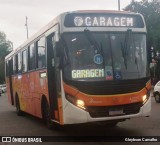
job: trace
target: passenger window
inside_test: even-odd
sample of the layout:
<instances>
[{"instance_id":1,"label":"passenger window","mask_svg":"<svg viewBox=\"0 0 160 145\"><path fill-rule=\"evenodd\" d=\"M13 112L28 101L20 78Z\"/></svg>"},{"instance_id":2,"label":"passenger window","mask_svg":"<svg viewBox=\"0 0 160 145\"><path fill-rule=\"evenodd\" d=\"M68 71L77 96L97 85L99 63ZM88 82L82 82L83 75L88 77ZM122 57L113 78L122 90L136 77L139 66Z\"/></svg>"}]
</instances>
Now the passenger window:
<instances>
[{"instance_id":1,"label":"passenger window","mask_svg":"<svg viewBox=\"0 0 160 145\"><path fill-rule=\"evenodd\" d=\"M35 49L34 44L31 44L29 48L29 70L31 70L35 69Z\"/></svg>"},{"instance_id":2,"label":"passenger window","mask_svg":"<svg viewBox=\"0 0 160 145\"><path fill-rule=\"evenodd\" d=\"M23 72L27 72L28 67L27 58L27 50L24 50L22 53L22 58L23 56L22 63L22 70Z\"/></svg>"},{"instance_id":3,"label":"passenger window","mask_svg":"<svg viewBox=\"0 0 160 145\"><path fill-rule=\"evenodd\" d=\"M44 37L40 39L37 43L37 55L38 53L37 57L38 61L37 60L38 66L38 68L42 68L46 67L46 53L45 42L45 38Z\"/></svg>"},{"instance_id":4,"label":"passenger window","mask_svg":"<svg viewBox=\"0 0 160 145\"><path fill-rule=\"evenodd\" d=\"M9 61L7 59L6 64L6 76L9 76Z\"/></svg>"},{"instance_id":5,"label":"passenger window","mask_svg":"<svg viewBox=\"0 0 160 145\"><path fill-rule=\"evenodd\" d=\"M9 63L10 75L13 75L13 56L9 61Z\"/></svg>"},{"instance_id":6,"label":"passenger window","mask_svg":"<svg viewBox=\"0 0 160 145\"><path fill-rule=\"evenodd\" d=\"M22 64L21 61L21 52L19 52L18 55L18 73L21 73Z\"/></svg>"},{"instance_id":7,"label":"passenger window","mask_svg":"<svg viewBox=\"0 0 160 145\"><path fill-rule=\"evenodd\" d=\"M13 58L13 74L17 74L18 70L18 65L17 64L18 60L16 59L18 59L18 55L16 54Z\"/></svg>"}]
</instances>

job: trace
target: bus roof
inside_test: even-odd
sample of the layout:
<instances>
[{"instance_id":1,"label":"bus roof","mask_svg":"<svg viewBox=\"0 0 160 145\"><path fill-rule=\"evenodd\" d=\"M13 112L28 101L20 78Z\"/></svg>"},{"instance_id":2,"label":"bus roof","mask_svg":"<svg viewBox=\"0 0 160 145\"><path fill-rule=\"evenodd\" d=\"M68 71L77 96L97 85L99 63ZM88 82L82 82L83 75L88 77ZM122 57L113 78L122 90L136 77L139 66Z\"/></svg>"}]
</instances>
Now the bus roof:
<instances>
[{"instance_id":1,"label":"bus roof","mask_svg":"<svg viewBox=\"0 0 160 145\"><path fill-rule=\"evenodd\" d=\"M45 26L42 28L36 33L24 42L24 43L14 50L4 58L7 59L13 55L13 54L17 52L23 48L27 46L31 43L36 39L43 35L43 34L57 24L60 23L61 19L61 17L66 15L69 14L80 13L78 14L83 13L81 14L86 13L104 13L119 14L126 14L139 15L143 18L141 14L137 13L135 13L127 11L123 11L107 10L79 10L75 11L67 12L62 13L55 18L51 21Z\"/></svg>"}]
</instances>

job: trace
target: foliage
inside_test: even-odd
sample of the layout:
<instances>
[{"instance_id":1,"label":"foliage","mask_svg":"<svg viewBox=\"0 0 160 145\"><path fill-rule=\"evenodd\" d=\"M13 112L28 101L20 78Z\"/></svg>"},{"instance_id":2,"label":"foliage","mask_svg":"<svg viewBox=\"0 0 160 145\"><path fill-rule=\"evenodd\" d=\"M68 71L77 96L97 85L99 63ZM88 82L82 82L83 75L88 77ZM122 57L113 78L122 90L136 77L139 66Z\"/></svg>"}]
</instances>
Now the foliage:
<instances>
[{"instance_id":1,"label":"foliage","mask_svg":"<svg viewBox=\"0 0 160 145\"><path fill-rule=\"evenodd\" d=\"M152 48L150 47L153 46L155 50L159 50L160 51L160 20L160 1L158 0L149 0L151 1L146 0L142 0L139 2L137 2L133 0L132 1L124 10L135 12L139 13L143 15L146 22L147 30L147 44L148 48Z\"/></svg>"},{"instance_id":2,"label":"foliage","mask_svg":"<svg viewBox=\"0 0 160 145\"><path fill-rule=\"evenodd\" d=\"M0 83L4 83L5 79L5 56L12 51L12 42L6 39L6 34L2 32L0 32Z\"/></svg>"}]
</instances>

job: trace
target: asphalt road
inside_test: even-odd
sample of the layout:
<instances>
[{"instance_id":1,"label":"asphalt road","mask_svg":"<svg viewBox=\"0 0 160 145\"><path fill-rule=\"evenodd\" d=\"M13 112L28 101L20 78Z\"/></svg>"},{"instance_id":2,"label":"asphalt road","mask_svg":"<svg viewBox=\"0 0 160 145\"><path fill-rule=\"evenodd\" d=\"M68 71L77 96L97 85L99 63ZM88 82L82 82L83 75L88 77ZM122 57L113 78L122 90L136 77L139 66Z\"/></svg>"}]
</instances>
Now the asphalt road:
<instances>
[{"instance_id":1,"label":"asphalt road","mask_svg":"<svg viewBox=\"0 0 160 145\"><path fill-rule=\"evenodd\" d=\"M128 120L124 122L119 123L116 127L112 128L107 127L103 125L87 124L75 125L71 125L64 128L60 130L50 130L46 128L46 127L41 120L32 116L27 114L24 116L20 117L16 115L16 111L15 107L11 106L8 102L6 94L2 94L2 96L0 96L0 136L132 136L160 136L160 105L155 102L153 96L152 99L152 112L150 117L136 118ZM44 144L67 144L67 145L71 144L75 144L82 145L80 144L95 145L102 145L107 144L109 143L99 141L101 142L67 142L41 143ZM11 143L0 143L0 145L9 145L13 143ZM111 143L114 144L123 144L122 142L120 143ZM22 143L14 143L14 145L17 144L22 144ZM135 144L141 144L143 143L139 142ZM160 144L157 142L153 144ZM27 144L28 143L24 143L23 144ZM148 144L152 144L154 143L150 143ZM34 144L36 143L31 143Z\"/></svg>"}]
</instances>

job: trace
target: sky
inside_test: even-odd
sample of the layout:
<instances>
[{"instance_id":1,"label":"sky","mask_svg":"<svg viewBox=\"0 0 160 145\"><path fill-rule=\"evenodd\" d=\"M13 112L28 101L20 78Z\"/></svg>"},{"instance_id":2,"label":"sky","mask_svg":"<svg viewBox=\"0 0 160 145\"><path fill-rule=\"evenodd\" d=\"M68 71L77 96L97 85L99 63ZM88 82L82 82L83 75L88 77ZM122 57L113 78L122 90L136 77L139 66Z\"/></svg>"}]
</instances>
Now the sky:
<instances>
[{"instance_id":1,"label":"sky","mask_svg":"<svg viewBox=\"0 0 160 145\"><path fill-rule=\"evenodd\" d=\"M27 40L27 33L25 25L26 21L26 15L28 18L28 31L29 37L30 37L47 24L58 15L63 12L69 11L82 10L117 10L118 8L118 0L0 0L0 31L4 32L7 35L7 39L13 42L13 45L14 49L15 49ZM131 0L120 0L121 8L121 10L131 2ZM139 1L141 0L136 0Z\"/></svg>"}]
</instances>

